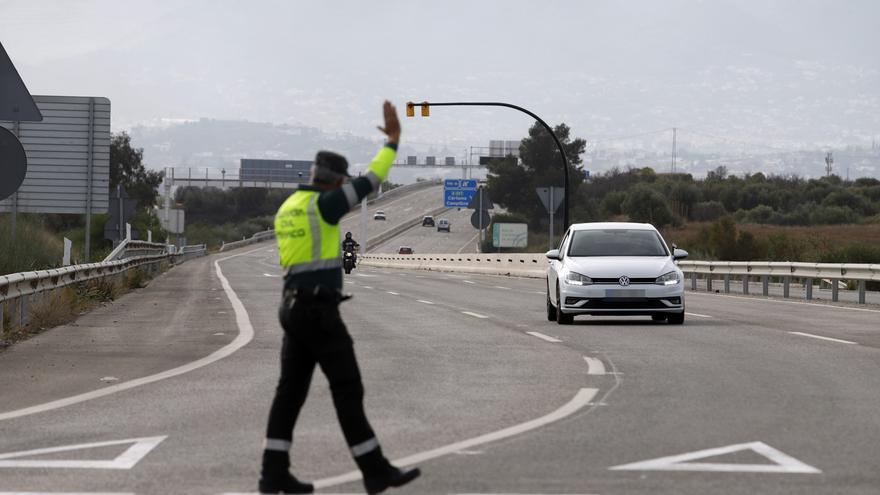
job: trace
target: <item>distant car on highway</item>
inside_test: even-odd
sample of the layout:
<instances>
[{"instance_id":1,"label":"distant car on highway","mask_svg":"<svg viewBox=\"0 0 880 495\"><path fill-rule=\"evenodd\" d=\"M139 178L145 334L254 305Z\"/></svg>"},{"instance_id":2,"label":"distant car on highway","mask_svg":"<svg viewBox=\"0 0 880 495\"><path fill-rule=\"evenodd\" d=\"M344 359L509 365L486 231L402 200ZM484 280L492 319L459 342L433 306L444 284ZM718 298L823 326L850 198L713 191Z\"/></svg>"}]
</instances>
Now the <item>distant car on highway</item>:
<instances>
[{"instance_id":1,"label":"distant car on highway","mask_svg":"<svg viewBox=\"0 0 880 495\"><path fill-rule=\"evenodd\" d=\"M413 250L411 247L405 246L400 246L398 250L398 254L406 254L408 255L413 254Z\"/></svg>"},{"instance_id":2,"label":"distant car on highway","mask_svg":"<svg viewBox=\"0 0 880 495\"><path fill-rule=\"evenodd\" d=\"M374 213L373 218L375 220L380 220L385 221L386 217L385 212L381 210L378 210Z\"/></svg>"},{"instance_id":3,"label":"distant car on highway","mask_svg":"<svg viewBox=\"0 0 880 495\"><path fill-rule=\"evenodd\" d=\"M422 226L433 227L435 226L435 222L433 216L429 215L428 216L424 216L422 220Z\"/></svg>"},{"instance_id":4,"label":"distant car on highway","mask_svg":"<svg viewBox=\"0 0 880 495\"><path fill-rule=\"evenodd\" d=\"M445 219L439 219L437 222L437 230L438 232L442 231L451 232L450 228L450 224L449 220Z\"/></svg>"},{"instance_id":5,"label":"distant car on highway","mask_svg":"<svg viewBox=\"0 0 880 495\"><path fill-rule=\"evenodd\" d=\"M559 248L547 252L546 257L551 260L547 275L547 318L562 324L571 324L575 315L650 315L654 321L667 321L672 324L683 324L685 313L683 274L674 261L687 257L688 252L675 248L671 252L659 232L651 224L629 223L584 223L572 225L565 234Z\"/></svg>"}]
</instances>

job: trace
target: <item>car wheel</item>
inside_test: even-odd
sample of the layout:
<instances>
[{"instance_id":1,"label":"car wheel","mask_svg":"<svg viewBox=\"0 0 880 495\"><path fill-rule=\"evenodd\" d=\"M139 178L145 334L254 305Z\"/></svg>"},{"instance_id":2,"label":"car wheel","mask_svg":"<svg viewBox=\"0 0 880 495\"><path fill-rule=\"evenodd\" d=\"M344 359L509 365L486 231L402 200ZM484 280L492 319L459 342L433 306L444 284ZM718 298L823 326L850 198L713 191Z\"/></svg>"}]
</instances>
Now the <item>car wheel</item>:
<instances>
[{"instance_id":1,"label":"car wheel","mask_svg":"<svg viewBox=\"0 0 880 495\"><path fill-rule=\"evenodd\" d=\"M660 322L660 321L664 321L667 319L667 315L663 314L656 314L651 316L652 320Z\"/></svg>"},{"instance_id":2,"label":"car wheel","mask_svg":"<svg viewBox=\"0 0 880 495\"><path fill-rule=\"evenodd\" d=\"M561 307L562 307L559 288L557 287L556 295L557 297L556 320L558 324L563 325L568 325L573 323L574 316L566 314L562 311Z\"/></svg>"},{"instance_id":3,"label":"car wheel","mask_svg":"<svg viewBox=\"0 0 880 495\"><path fill-rule=\"evenodd\" d=\"M681 313L675 313L669 314L667 320L669 324L675 324L679 325L683 324L685 318L685 314L683 310Z\"/></svg>"},{"instance_id":4,"label":"car wheel","mask_svg":"<svg viewBox=\"0 0 880 495\"><path fill-rule=\"evenodd\" d=\"M549 293L549 286L548 286L546 303L547 309L547 317L548 321L555 321L557 317L557 310L552 304Z\"/></svg>"}]
</instances>

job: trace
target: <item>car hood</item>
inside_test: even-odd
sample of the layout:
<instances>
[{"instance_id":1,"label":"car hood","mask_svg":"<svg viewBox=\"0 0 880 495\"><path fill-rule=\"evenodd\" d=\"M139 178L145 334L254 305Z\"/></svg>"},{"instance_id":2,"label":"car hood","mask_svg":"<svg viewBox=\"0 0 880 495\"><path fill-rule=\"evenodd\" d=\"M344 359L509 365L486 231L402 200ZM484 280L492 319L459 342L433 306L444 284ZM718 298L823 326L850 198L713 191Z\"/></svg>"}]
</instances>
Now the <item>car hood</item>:
<instances>
[{"instance_id":1,"label":"car hood","mask_svg":"<svg viewBox=\"0 0 880 495\"><path fill-rule=\"evenodd\" d=\"M617 278L624 275L631 278L654 278L677 269L671 258L665 256L659 257L608 256L610 257L566 257L564 261L565 267L570 270L592 278Z\"/></svg>"}]
</instances>

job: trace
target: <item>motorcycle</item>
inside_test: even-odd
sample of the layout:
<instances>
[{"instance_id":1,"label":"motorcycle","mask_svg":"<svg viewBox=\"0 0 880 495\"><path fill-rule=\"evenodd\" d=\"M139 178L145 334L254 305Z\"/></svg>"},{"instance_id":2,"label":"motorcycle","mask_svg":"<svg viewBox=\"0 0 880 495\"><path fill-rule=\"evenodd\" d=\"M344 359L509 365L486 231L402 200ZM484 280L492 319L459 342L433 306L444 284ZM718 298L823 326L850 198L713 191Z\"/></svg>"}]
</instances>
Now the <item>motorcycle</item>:
<instances>
[{"instance_id":1,"label":"motorcycle","mask_svg":"<svg viewBox=\"0 0 880 495\"><path fill-rule=\"evenodd\" d=\"M343 267L346 274L350 274L352 269L354 269L356 264L356 258L355 254L351 251L345 251L343 255Z\"/></svg>"}]
</instances>

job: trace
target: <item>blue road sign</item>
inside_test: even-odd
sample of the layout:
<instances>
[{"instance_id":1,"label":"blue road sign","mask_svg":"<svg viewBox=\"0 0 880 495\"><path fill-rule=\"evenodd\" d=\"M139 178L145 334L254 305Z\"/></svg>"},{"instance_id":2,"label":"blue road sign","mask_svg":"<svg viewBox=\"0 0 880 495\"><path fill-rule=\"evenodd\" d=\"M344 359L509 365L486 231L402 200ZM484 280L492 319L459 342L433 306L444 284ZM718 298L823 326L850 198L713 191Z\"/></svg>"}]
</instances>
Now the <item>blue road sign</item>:
<instances>
[{"instance_id":1,"label":"blue road sign","mask_svg":"<svg viewBox=\"0 0 880 495\"><path fill-rule=\"evenodd\" d=\"M467 208L472 199L476 193L478 185L478 180L474 179L446 179L444 185L444 206L448 208L456 207L461 208Z\"/></svg>"}]
</instances>

